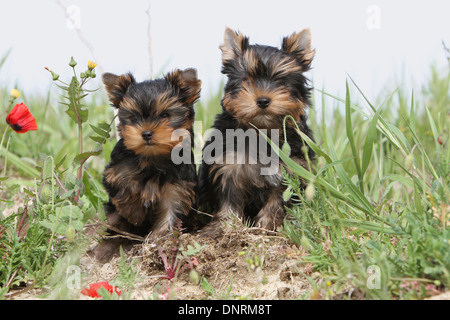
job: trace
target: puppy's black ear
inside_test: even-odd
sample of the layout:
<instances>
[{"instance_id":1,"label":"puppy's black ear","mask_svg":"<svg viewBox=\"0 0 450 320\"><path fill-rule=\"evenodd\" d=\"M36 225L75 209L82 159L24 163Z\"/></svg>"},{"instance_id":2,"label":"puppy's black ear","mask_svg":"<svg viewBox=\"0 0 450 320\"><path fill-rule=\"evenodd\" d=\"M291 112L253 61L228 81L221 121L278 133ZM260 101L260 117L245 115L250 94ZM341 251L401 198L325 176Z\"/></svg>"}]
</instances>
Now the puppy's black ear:
<instances>
[{"instance_id":1,"label":"puppy's black ear","mask_svg":"<svg viewBox=\"0 0 450 320\"><path fill-rule=\"evenodd\" d=\"M114 106L118 108L130 85L135 82L134 76L130 73L118 76L111 73L104 73L103 76L103 82L109 98L111 102Z\"/></svg>"},{"instance_id":2,"label":"puppy's black ear","mask_svg":"<svg viewBox=\"0 0 450 320\"><path fill-rule=\"evenodd\" d=\"M224 34L224 42L219 47L222 52L222 62L224 63L230 60L234 60L242 55L247 48L249 43L249 38L244 36L242 33L234 31L228 27L227 27Z\"/></svg>"},{"instance_id":3,"label":"puppy's black ear","mask_svg":"<svg viewBox=\"0 0 450 320\"><path fill-rule=\"evenodd\" d=\"M315 49L311 49L311 34L310 29L305 29L298 33L294 32L290 36L283 38L281 50L282 49L284 52L293 54L302 64L304 66L303 71L309 70L312 61L315 55Z\"/></svg>"},{"instance_id":4,"label":"puppy's black ear","mask_svg":"<svg viewBox=\"0 0 450 320\"><path fill-rule=\"evenodd\" d=\"M166 81L174 88L175 88L179 96L180 101L184 103L189 105L194 103L200 96L201 86L201 82L197 76L197 70L190 68L189 69L181 70L177 69L169 73L165 77Z\"/></svg>"}]
</instances>

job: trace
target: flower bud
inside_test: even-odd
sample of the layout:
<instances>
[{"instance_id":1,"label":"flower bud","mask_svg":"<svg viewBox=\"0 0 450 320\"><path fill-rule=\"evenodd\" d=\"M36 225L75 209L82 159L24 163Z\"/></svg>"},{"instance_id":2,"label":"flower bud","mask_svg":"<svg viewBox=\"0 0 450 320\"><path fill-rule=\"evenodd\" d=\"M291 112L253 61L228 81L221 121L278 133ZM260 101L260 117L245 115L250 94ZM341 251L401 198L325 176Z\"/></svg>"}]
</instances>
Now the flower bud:
<instances>
[{"instance_id":1,"label":"flower bud","mask_svg":"<svg viewBox=\"0 0 450 320\"><path fill-rule=\"evenodd\" d=\"M59 79L59 75L54 72L48 68L46 68L48 67L44 68L52 74L52 78L54 82L55 81Z\"/></svg>"},{"instance_id":2,"label":"flower bud","mask_svg":"<svg viewBox=\"0 0 450 320\"><path fill-rule=\"evenodd\" d=\"M318 168L322 168L326 165L326 161L324 157L320 156L320 158L319 156L317 162L317 166Z\"/></svg>"},{"instance_id":3,"label":"flower bud","mask_svg":"<svg viewBox=\"0 0 450 320\"><path fill-rule=\"evenodd\" d=\"M312 182L306 187L305 192L305 196L308 201L312 201L314 197L315 193L315 191L314 184Z\"/></svg>"},{"instance_id":4,"label":"flower bud","mask_svg":"<svg viewBox=\"0 0 450 320\"><path fill-rule=\"evenodd\" d=\"M97 65L98 64L92 61L88 61L88 68L89 70L93 70Z\"/></svg>"},{"instance_id":5,"label":"flower bud","mask_svg":"<svg viewBox=\"0 0 450 320\"><path fill-rule=\"evenodd\" d=\"M301 239L300 243L301 247L307 251L309 251L311 247L310 241L309 240L306 236L302 236Z\"/></svg>"},{"instance_id":6,"label":"flower bud","mask_svg":"<svg viewBox=\"0 0 450 320\"><path fill-rule=\"evenodd\" d=\"M413 164L414 158L412 154L409 154L405 159L405 167L408 171L409 170L411 169Z\"/></svg>"},{"instance_id":7,"label":"flower bud","mask_svg":"<svg viewBox=\"0 0 450 320\"><path fill-rule=\"evenodd\" d=\"M45 184L45 185L42 186L40 191L39 194L39 199L42 203L46 204L50 202L51 194L51 190L49 186Z\"/></svg>"},{"instance_id":8,"label":"flower bud","mask_svg":"<svg viewBox=\"0 0 450 320\"><path fill-rule=\"evenodd\" d=\"M66 230L65 235L68 242L73 242L75 235L75 230L73 226L69 225L67 229Z\"/></svg>"},{"instance_id":9,"label":"flower bud","mask_svg":"<svg viewBox=\"0 0 450 320\"><path fill-rule=\"evenodd\" d=\"M309 150L308 146L305 145L301 147L301 150L304 155L307 155L309 151Z\"/></svg>"},{"instance_id":10,"label":"flower bud","mask_svg":"<svg viewBox=\"0 0 450 320\"><path fill-rule=\"evenodd\" d=\"M77 62L73 59L75 58L71 57L71 61L69 62L69 66L73 68L77 65Z\"/></svg>"},{"instance_id":11,"label":"flower bud","mask_svg":"<svg viewBox=\"0 0 450 320\"><path fill-rule=\"evenodd\" d=\"M199 281L199 276L196 270L192 269L189 274L190 281L195 285L198 285Z\"/></svg>"},{"instance_id":12,"label":"flower bud","mask_svg":"<svg viewBox=\"0 0 450 320\"><path fill-rule=\"evenodd\" d=\"M288 142L285 142L282 147L282 151L288 155L290 155L291 151L291 148Z\"/></svg>"},{"instance_id":13,"label":"flower bud","mask_svg":"<svg viewBox=\"0 0 450 320\"><path fill-rule=\"evenodd\" d=\"M21 96L20 92L16 89L12 89L10 92L10 94L11 98L16 99L20 97Z\"/></svg>"},{"instance_id":14,"label":"flower bud","mask_svg":"<svg viewBox=\"0 0 450 320\"><path fill-rule=\"evenodd\" d=\"M52 80L55 81L59 79L59 75L53 72L51 72L52 76Z\"/></svg>"}]
</instances>

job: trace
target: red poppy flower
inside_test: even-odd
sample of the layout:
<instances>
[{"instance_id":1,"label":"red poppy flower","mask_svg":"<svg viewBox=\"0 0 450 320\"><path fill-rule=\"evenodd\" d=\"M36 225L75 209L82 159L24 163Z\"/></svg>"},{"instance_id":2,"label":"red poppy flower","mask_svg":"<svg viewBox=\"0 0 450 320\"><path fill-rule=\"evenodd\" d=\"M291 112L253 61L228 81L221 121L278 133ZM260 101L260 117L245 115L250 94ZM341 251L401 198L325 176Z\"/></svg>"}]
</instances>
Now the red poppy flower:
<instances>
[{"instance_id":1,"label":"red poppy flower","mask_svg":"<svg viewBox=\"0 0 450 320\"><path fill-rule=\"evenodd\" d=\"M113 292L117 293L120 296L121 291L118 288L111 285L107 282L106 281L102 282L90 283L89 288L85 288L81 290L81 294L83 294L86 296L93 298L100 298L100 294L99 296L98 291L102 287L106 289L109 293L113 294Z\"/></svg>"},{"instance_id":2,"label":"red poppy flower","mask_svg":"<svg viewBox=\"0 0 450 320\"><path fill-rule=\"evenodd\" d=\"M25 104L21 103L15 106L9 113L6 118L6 122L10 125L13 130L19 133L24 133L31 130L36 130L38 129L36 121L32 114L29 111L28 107Z\"/></svg>"},{"instance_id":3,"label":"red poppy flower","mask_svg":"<svg viewBox=\"0 0 450 320\"><path fill-rule=\"evenodd\" d=\"M107 291L111 293L116 292L120 296L121 292L118 288L111 285L107 282L99 282L97 283L89 284L89 288L85 288L81 290L81 294L91 297L95 298L99 298L102 297L98 294L98 290L102 287L104 287Z\"/></svg>"}]
</instances>

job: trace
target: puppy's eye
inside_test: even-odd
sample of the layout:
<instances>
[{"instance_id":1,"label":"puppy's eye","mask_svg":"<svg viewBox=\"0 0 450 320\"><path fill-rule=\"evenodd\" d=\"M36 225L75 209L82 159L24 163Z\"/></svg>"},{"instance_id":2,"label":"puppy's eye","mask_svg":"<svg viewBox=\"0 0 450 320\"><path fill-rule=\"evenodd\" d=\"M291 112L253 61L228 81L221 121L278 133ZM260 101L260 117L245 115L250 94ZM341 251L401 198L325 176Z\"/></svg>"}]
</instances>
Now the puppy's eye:
<instances>
[{"instance_id":1,"label":"puppy's eye","mask_svg":"<svg viewBox=\"0 0 450 320\"><path fill-rule=\"evenodd\" d=\"M169 118L170 116L171 115L167 112L164 112L160 114L160 118Z\"/></svg>"}]
</instances>

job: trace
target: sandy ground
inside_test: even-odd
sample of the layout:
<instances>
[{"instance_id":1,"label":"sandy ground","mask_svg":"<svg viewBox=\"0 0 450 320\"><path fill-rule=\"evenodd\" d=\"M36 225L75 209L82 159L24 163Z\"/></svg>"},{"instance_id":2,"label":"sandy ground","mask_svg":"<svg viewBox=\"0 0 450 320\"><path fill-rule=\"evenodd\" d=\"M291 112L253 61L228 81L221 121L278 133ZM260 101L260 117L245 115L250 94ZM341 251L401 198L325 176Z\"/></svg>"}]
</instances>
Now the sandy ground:
<instances>
[{"instance_id":1,"label":"sandy ground","mask_svg":"<svg viewBox=\"0 0 450 320\"><path fill-rule=\"evenodd\" d=\"M92 299L81 294L82 289L93 283L106 281L113 283L131 271L137 273L132 277L131 286L121 288L121 298L137 300L160 299L194 300L209 299L261 299L268 300L283 299L322 299L321 293L314 291L311 281L318 285L323 281L318 273L313 271L313 264L301 263L301 258L307 254L303 249L289 242L288 238L273 232L269 233L256 228L248 228L235 223L217 240L190 234L185 234L168 237L158 245L146 243L138 244L125 253L125 260L117 257L106 263L100 263L88 253L89 249L93 249L97 243L93 234L92 244L78 256L71 257L67 255L66 264L62 265L56 281L41 289L16 288L8 293L6 298L15 300L36 299ZM70 266L75 266L80 275L78 285L68 289L70 274L65 273ZM365 299L350 288L332 297L336 299ZM450 300L449 292L427 298L434 300ZM169 266L178 266L178 272L170 277L166 269ZM120 265L125 263L126 271L120 271Z\"/></svg>"},{"instance_id":2,"label":"sandy ground","mask_svg":"<svg viewBox=\"0 0 450 320\"><path fill-rule=\"evenodd\" d=\"M163 242L160 247L150 244L139 244L126 254L126 262L138 273L133 288L124 288L123 298L132 299L282 299L298 299L311 290L311 285L305 276L312 276L312 264L302 264L298 262L305 253L302 249L292 244L284 237L276 233L268 233L255 228L248 228L238 223L231 227L217 240L196 235L184 234L175 239ZM33 289L31 283L12 290L6 295L6 299L92 299L80 294L80 290L92 283L103 281L113 282L118 277L121 258L115 258L107 263L100 263L88 254L83 252L81 258L77 257L81 277L80 286L69 290L60 287L55 290L54 283L43 289ZM164 279L166 275L162 255L167 257L169 261L196 244L201 247L195 254L185 259L178 259L180 270L173 279ZM201 283L195 284L190 277L191 267L195 268L199 281L203 276L213 289L205 290ZM6 216L17 209L16 205L2 212ZM17 204L23 203L22 196L12 199ZM93 246L95 246L95 231L92 235ZM189 265L188 260L196 265ZM67 280L57 280L62 283Z\"/></svg>"},{"instance_id":3,"label":"sandy ground","mask_svg":"<svg viewBox=\"0 0 450 320\"><path fill-rule=\"evenodd\" d=\"M298 261L305 253L302 249L288 242L287 238L275 233L267 234L258 229L246 228L239 228L234 230L229 230L218 240L186 234L164 242L160 247L153 244L138 244L125 254L127 266L138 273L133 288L122 288L121 298L141 300L152 299L172 299L189 300L212 299L299 299L311 290L311 285L304 275L312 276L312 264L302 264ZM117 257L106 263L100 263L85 252L80 259L81 278L81 289L92 283L103 281L113 282L118 277L121 258ZM67 293L45 295L48 290L30 290L16 293L9 299L93 299L80 294L80 288L76 288ZM168 265L172 261L177 261L179 268L178 274L171 279L167 279L167 273L164 266L163 257L167 257ZM205 289L205 284L201 285L201 277L205 278L212 289ZM196 271L198 283L190 277L192 268ZM194 255L183 254L186 250L196 248Z\"/></svg>"},{"instance_id":4,"label":"sandy ground","mask_svg":"<svg viewBox=\"0 0 450 320\"><path fill-rule=\"evenodd\" d=\"M268 235L254 229L241 229L226 232L224 236L217 240L186 234L175 240L167 241L160 247L149 244L136 245L128 254L128 266L133 258L136 262L133 268L140 271L137 279L135 288L131 290L131 299L229 299L245 298L250 299L298 299L310 289L310 285L304 275L311 275L313 265L297 263L304 253L300 248L288 243L287 238L274 234ZM120 258L115 258L108 263L100 264L86 255L82 260L82 266L91 279L85 279L89 283L114 279L119 269ZM164 266L162 256L167 257L169 265L178 255L179 274L170 280L162 278L167 275ZM194 283L196 279L191 279L190 274L193 267L196 271L199 281L203 276L213 289L207 291L199 284ZM196 247L200 248L196 254L183 258L182 252Z\"/></svg>"}]
</instances>

